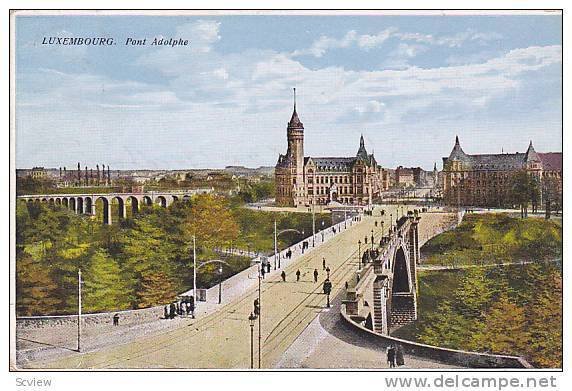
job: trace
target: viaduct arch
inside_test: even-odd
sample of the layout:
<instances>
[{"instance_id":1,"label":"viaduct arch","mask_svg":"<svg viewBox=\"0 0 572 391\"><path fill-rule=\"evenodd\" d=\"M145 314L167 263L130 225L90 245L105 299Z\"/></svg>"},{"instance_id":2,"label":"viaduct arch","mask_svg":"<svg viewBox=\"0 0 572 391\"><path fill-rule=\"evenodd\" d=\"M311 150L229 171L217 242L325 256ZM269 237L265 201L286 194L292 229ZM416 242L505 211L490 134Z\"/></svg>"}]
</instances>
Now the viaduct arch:
<instances>
[{"instance_id":1,"label":"viaduct arch","mask_svg":"<svg viewBox=\"0 0 572 391\"><path fill-rule=\"evenodd\" d=\"M168 208L172 203L181 201L186 202L191 200L192 195L212 193L215 189L198 189L163 192L133 193L80 194L24 195L16 197L26 202L42 202L51 205L55 205L62 206L71 210L75 213L92 216L96 216L99 208L101 209L104 224L111 225L117 217L119 220L127 218L127 205L131 204L131 213L134 215L140 212L141 205L145 205L150 206L157 205L163 208ZM113 210L116 205L119 211L113 216Z\"/></svg>"}]
</instances>

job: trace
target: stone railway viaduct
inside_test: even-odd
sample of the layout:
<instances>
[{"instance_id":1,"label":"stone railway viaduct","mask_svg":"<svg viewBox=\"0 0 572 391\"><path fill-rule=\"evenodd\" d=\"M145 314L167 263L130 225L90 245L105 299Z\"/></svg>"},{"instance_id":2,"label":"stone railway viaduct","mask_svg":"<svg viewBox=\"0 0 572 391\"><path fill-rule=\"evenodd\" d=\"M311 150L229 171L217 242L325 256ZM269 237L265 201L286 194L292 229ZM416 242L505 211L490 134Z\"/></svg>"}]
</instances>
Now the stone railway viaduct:
<instances>
[{"instance_id":1,"label":"stone railway viaduct","mask_svg":"<svg viewBox=\"0 0 572 391\"><path fill-rule=\"evenodd\" d=\"M16 198L26 202L40 202L55 205L62 205L72 210L77 214L82 214L94 216L97 214L96 205L100 200L103 208L103 223L107 225L111 225L113 221L112 214L112 206L113 202L117 202L118 208L117 218L124 219L127 215L127 207L129 203L133 214L138 213L142 205L152 205L156 204L166 208L174 202L181 201L188 201L194 194L205 194L211 192L211 189L190 190L162 191L139 193L112 193L90 194L56 194L22 195Z\"/></svg>"}]
</instances>

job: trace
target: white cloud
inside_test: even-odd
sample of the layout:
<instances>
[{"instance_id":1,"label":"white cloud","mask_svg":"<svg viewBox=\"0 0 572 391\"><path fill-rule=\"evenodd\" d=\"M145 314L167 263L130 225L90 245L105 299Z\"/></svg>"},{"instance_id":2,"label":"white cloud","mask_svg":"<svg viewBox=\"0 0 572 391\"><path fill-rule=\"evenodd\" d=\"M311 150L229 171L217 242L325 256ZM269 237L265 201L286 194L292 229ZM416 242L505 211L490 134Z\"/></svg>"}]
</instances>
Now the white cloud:
<instances>
[{"instance_id":1,"label":"white cloud","mask_svg":"<svg viewBox=\"0 0 572 391\"><path fill-rule=\"evenodd\" d=\"M366 51L380 46L390 39L395 37L399 41L430 45L445 46L452 48L459 47L464 43L468 41L476 41L481 43L502 38L501 35L495 32L477 32L471 29L452 35L435 36L431 34L427 34L406 32L400 32L396 27L391 27L381 31L377 34L371 35L366 34L360 35L354 30L350 30L340 39L329 37L324 35L312 43L309 48L296 50L291 54L293 57L307 55L311 55L318 58L323 56L328 51L332 49L348 48L355 45L361 49Z\"/></svg>"},{"instance_id":2,"label":"white cloud","mask_svg":"<svg viewBox=\"0 0 572 391\"><path fill-rule=\"evenodd\" d=\"M452 117L477 115L498 99L523 87L525 72L534 72L562 61L562 46L546 46L517 49L479 62L424 69L410 66L407 61L434 45L455 45L468 40L488 39L473 32L451 37L400 33L389 28L375 35L360 35L350 30L340 40L322 36L308 48L298 52L320 57L330 49L356 47L367 50L383 45L390 37L400 38L394 50L388 54L388 60L394 60L394 69L352 71L340 67L312 68L306 66L291 53L252 49L238 53L223 54L216 50L220 25L216 22L201 21L178 27L182 37L192 36L193 52L163 48L149 51L137 60L137 65L160 74L168 81L154 84L117 80L93 74L69 74L52 70L43 70L20 76L28 85L18 97L18 109L26 111L27 137L21 142L36 145L40 157L42 143L32 140L31 135L48 133L40 128L45 124L73 135L73 127L85 126L101 139L108 140L121 136L126 138L125 143L96 143L90 156L108 151L116 156L128 156L126 166L139 164L142 154L157 158L150 164L165 167L161 159L181 167L212 165L213 156L221 156L220 145L225 145L225 164L273 164L278 152L283 152L285 123L289 118L291 107L291 87L298 87L300 116L307 127L308 153L322 152L324 137L350 139L366 128L402 135L406 129L427 126L446 128L456 123ZM157 134L161 134L161 149L171 156L160 157L145 149L158 143ZM331 153L346 153L337 149L348 143L333 143ZM68 116L87 119L87 124L77 121L64 121ZM65 147L81 150L70 137ZM214 136L225 140L207 143ZM49 121L38 121L34 119L49 116ZM136 143L128 142L136 134ZM385 142L388 133L379 137ZM426 131L419 137L428 137Z\"/></svg>"}]
</instances>

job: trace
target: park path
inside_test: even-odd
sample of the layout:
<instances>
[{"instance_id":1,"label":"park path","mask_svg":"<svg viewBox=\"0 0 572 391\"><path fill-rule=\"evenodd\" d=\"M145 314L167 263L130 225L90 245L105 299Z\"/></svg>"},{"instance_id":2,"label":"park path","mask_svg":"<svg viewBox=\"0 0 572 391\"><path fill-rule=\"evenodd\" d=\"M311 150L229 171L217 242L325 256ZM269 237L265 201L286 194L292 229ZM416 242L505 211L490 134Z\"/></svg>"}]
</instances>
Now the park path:
<instances>
[{"instance_id":1,"label":"park path","mask_svg":"<svg viewBox=\"0 0 572 391\"><path fill-rule=\"evenodd\" d=\"M550 259L552 260L533 261L529 260L525 261L520 261L497 263L480 264L466 265L454 265L456 266L448 265L418 265L416 270L427 271L452 270L458 270L478 268L491 268L508 266L517 265L525 265L537 263L542 262L547 262L552 263L561 262L561 259Z\"/></svg>"}]
</instances>

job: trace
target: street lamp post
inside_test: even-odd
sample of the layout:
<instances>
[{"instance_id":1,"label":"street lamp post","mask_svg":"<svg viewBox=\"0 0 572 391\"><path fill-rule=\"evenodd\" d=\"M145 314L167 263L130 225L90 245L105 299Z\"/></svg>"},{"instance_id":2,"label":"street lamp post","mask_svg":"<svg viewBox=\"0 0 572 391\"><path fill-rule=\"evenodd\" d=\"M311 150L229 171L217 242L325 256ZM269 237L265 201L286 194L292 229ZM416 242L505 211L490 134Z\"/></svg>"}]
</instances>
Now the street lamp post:
<instances>
[{"instance_id":1,"label":"street lamp post","mask_svg":"<svg viewBox=\"0 0 572 391\"><path fill-rule=\"evenodd\" d=\"M251 333L250 338L250 367L252 370L254 367L254 324L257 317L251 312L249 317L248 318L250 325L250 329Z\"/></svg>"},{"instance_id":2,"label":"street lamp post","mask_svg":"<svg viewBox=\"0 0 572 391\"><path fill-rule=\"evenodd\" d=\"M392 214L390 214L390 230L394 229L393 228L393 225Z\"/></svg>"},{"instance_id":3,"label":"street lamp post","mask_svg":"<svg viewBox=\"0 0 572 391\"><path fill-rule=\"evenodd\" d=\"M274 223L274 270L276 270L277 254L277 223L275 218Z\"/></svg>"},{"instance_id":4,"label":"street lamp post","mask_svg":"<svg viewBox=\"0 0 572 391\"><path fill-rule=\"evenodd\" d=\"M196 269L197 271L196 260L196 238L194 234L193 236L193 301L195 308L199 305L196 304L198 304L196 298L196 282L197 276ZM194 317L194 310L193 312L193 319Z\"/></svg>"},{"instance_id":5,"label":"street lamp post","mask_svg":"<svg viewBox=\"0 0 572 391\"><path fill-rule=\"evenodd\" d=\"M82 281L81 274L82 276L81 269L78 269L78 311L77 344L77 351L80 352L81 350L81 325L82 305L82 294L81 289Z\"/></svg>"},{"instance_id":6,"label":"street lamp post","mask_svg":"<svg viewBox=\"0 0 572 391\"><path fill-rule=\"evenodd\" d=\"M358 270L361 270L361 240L358 240L358 266L359 264Z\"/></svg>"},{"instance_id":7,"label":"street lamp post","mask_svg":"<svg viewBox=\"0 0 572 391\"><path fill-rule=\"evenodd\" d=\"M325 224L323 220L322 220L321 224L322 228L321 230L322 242L324 242L324 224Z\"/></svg>"},{"instance_id":8,"label":"street lamp post","mask_svg":"<svg viewBox=\"0 0 572 391\"><path fill-rule=\"evenodd\" d=\"M218 304L221 304L222 294L222 274L223 272L222 265L220 265L218 270L219 276L219 291L218 300Z\"/></svg>"},{"instance_id":9,"label":"street lamp post","mask_svg":"<svg viewBox=\"0 0 572 391\"><path fill-rule=\"evenodd\" d=\"M371 249L373 252L374 246L374 231L372 228L371 233Z\"/></svg>"},{"instance_id":10,"label":"street lamp post","mask_svg":"<svg viewBox=\"0 0 572 391\"><path fill-rule=\"evenodd\" d=\"M262 278L261 271L261 266L262 268L261 262L259 262L258 273L258 301L259 305L258 324L258 367L260 370L261 366L261 282Z\"/></svg>"},{"instance_id":11,"label":"street lamp post","mask_svg":"<svg viewBox=\"0 0 572 391\"><path fill-rule=\"evenodd\" d=\"M312 201L312 230L313 228L312 243L313 247L315 247L315 211L314 204Z\"/></svg>"}]
</instances>

